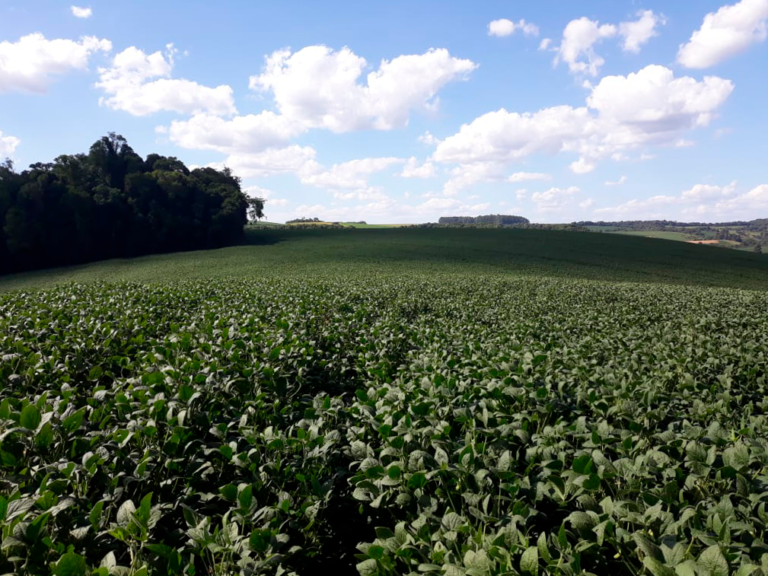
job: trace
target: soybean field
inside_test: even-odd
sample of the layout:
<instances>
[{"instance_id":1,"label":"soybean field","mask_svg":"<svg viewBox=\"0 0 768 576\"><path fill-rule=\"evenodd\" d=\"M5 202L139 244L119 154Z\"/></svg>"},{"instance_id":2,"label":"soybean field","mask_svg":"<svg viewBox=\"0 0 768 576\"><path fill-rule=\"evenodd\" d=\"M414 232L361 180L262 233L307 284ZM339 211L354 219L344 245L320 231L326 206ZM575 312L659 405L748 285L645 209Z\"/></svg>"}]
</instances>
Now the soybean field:
<instances>
[{"instance_id":1,"label":"soybean field","mask_svg":"<svg viewBox=\"0 0 768 576\"><path fill-rule=\"evenodd\" d=\"M323 574L473 576L540 574L718 575L768 573L768 305L766 257L660 240L583 233L509 232L503 245L491 231L462 231L448 243L434 231L297 231L254 246L144 258L8 278L0 307L0 573L23 575L286 575ZM581 241L624 246L613 253L605 244L577 253ZM284 268L271 266L279 250Z\"/></svg>"}]
</instances>

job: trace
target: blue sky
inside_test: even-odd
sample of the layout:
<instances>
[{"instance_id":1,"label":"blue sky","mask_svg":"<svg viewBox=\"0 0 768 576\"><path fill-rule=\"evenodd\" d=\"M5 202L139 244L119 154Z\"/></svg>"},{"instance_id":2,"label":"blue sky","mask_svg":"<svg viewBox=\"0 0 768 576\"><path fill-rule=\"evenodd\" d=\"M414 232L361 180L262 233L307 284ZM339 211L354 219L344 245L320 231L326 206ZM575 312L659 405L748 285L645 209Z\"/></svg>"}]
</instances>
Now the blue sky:
<instances>
[{"instance_id":1,"label":"blue sky","mask_svg":"<svg viewBox=\"0 0 768 576\"><path fill-rule=\"evenodd\" d=\"M110 130L124 135L137 153L175 155L190 165L231 166L250 194L267 196L267 219L278 221L300 216L385 223L434 221L442 215L521 214L537 222L663 218L690 221L716 221L768 217L768 115L765 108L768 91L767 0L658 2L653 1L343 2L78 1L0 0L0 156L10 156L19 167L82 150Z\"/></svg>"}]
</instances>

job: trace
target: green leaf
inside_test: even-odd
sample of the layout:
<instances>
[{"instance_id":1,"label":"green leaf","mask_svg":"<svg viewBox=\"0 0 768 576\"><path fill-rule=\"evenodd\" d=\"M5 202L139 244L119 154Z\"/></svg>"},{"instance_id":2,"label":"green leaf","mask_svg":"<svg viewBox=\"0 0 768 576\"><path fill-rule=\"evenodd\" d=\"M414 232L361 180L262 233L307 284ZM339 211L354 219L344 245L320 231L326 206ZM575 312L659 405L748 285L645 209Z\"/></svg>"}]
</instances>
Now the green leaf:
<instances>
[{"instance_id":1,"label":"green leaf","mask_svg":"<svg viewBox=\"0 0 768 576\"><path fill-rule=\"evenodd\" d=\"M654 543L641 533L635 533L632 537L635 542L645 555L649 556L662 563L664 563L665 559L662 550Z\"/></svg>"},{"instance_id":2,"label":"green leaf","mask_svg":"<svg viewBox=\"0 0 768 576\"><path fill-rule=\"evenodd\" d=\"M223 498L231 502L236 501L238 496L238 491L236 486L232 484L228 484L222 487L218 490Z\"/></svg>"},{"instance_id":3,"label":"green leaf","mask_svg":"<svg viewBox=\"0 0 768 576\"><path fill-rule=\"evenodd\" d=\"M153 494L154 493L150 492L141 499L140 505L137 511L136 510L136 515L142 522L146 524L149 519L151 508L151 503Z\"/></svg>"},{"instance_id":4,"label":"green leaf","mask_svg":"<svg viewBox=\"0 0 768 576\"><path fill-rule=\"evenodd\" d=\"M36 406L32 404L28 404L22 411L20 417L20 425L25 428L31 430L36 430L41 421L42 417L40 412Z\"/></svg>"},{"instance_id":5,"label":"green leaf","mask_svg":"<svg viewBox=\"0 0 768 576\"><path fill-rule=\"evenodd\" d=\"M131 500L127 500L122 504L118 510L116 518L118 525L123 528L127 527L130 523L136 510L135 506Z\"/></svg>"},{"instance_id":6,"label":"green leaf","mask_svg":"<svg viewBox=\"0 0 768 576\"><path fill-rule=\"evenodd\" d=\"M85 408L81 408L81 409L74 413L69 416L62 421L62 425L67 432L71 434L78 430L82 423L85 412Z\"/></svg>"},{"instance_id":7,"label":"green leaf","mask_svg":"<svg viewBox=\"0 0 768 576\"><path fill-rule=\"evenodd\" d=\"M94 366L89 372L88 379L91 380L97 380L102 376L103 372L102 368L99 366Z\"/></svg>"},{"instance_id":8,"label":"green leaf","mask_svg":"<svg viewBox=\"0 0 768 576\"><path fill-rule=\"evenodd\" d=\"M737 443L736 445L727 449L723 452L723 461L726 466L730 466L736 470L740 470L749 465L750 457L749 450L747 446L741 443Z\"/></svg>"},{"instance_id":9,"label":"green leaf","mask_svg":"<svg viewBox=\"0 0 768 576\"><path fill-rule=\"evenodd\" d=\"M539 555L537 547L529 547L523 554L521 558L520 565L522 572L535 575L538 575L538 563Z\"/></svg>"},{"instance_id":10,"label":"green leaf","mask_svg":"<svg viewBox=\"0 0 768 576\"><path fill-rule=\"evenodd\" d=\"M53 428L50 423L51 422L46 422L40 429L35 438L35 443L39 448L46 449L53 443L54 439L54 435Z\"/></svg>"},{"instance_id":11,"label":"green leaf","mask_svg":"<svg viewBox=\"0 0 768 576\"><path fill-rule=\"evenodd\" d=\"M539 555L543 558L544 561L548 563L551 561L552 557L549 551L547 543L547 534L543 531L539 536L537 543L537 547L539 551Z\"/></svg>"},{"instance_id":12,"label":"green leaf","mask_svg":"<svg viewBox=\"0 0 768 576\"><path fill-rule=\"evenodd\" d=\"M356 567L360 576L375 576L378 572L378 565L376 560L369 558L357 564Z\"/></svg>"},{"instance_id":13,"label":"green leaf","mask_svg":"<svg viewBox=\"0 0 768 576\"><path fill-rule=\"evenodd\" d=\"M653 576L675 576L676 573L674 569L666 566L661 562L654 558L646 555L643 559L643 564Z\"/></svg>"},{"instance_id":14,"label":"green leaf","mask_svg":"<svg viewBox=\"0 0 768 576\"><path fill-rule=\"evenodd\" d=\"M0 419L10 419L11 412L9 400L6 397L0 404Z\"/></svg>"},{"instance_id":15,"label":"green leaf","mask_svg":"<svg viewBox=\"0 0 768 576\"><path fill-rule=\"evenodd\" d=\"M697 561L697 565L708 572L712 576L728 576L729 572L729 566L718 545L713 545L702 552Z\"/></svg>"},{"instance_id":16,"label":"green leaf","mask_svg":"<svg viewBox=\"0 0 768 576\"><path fill-rule=\"evenodd\" d=\"M425 474L421 472L417 472L410 477L408 481L408 487L412 489L416 489L423 488L427 483L427 479Z\"/></svg>"},{"instance_id":17,"label":"green leaf","mask_svg":"<svg viewBox=\"0 0 768 576\"><path fill-rule=\"evenodd\" d=\"M248 484L241 490L238 496L238 501L241 508L246 509L250 509L253 502L253 488L251 484Z\"/></svg>"},{"instance_id":18,"label":"green leaf","mask_svg":"<svg viewBox=\"0 0 768 576\"><path fill-rule=\"evenodd\" d=\"M87 572L87 564L85 558L73 552L68 552L60 558L55 567L53 573L57 576L86 576Z\"/></svg>"},{"instance_id":19,"label":"green leaf","mask_svg":"<svg viewBox=\"0 0 768 576\"><path fill-rule=\"evenodd\" d=\"M102 511L104 506L104 501L98 501L92 508L89 514L89 520L95 532L99 530L102 515Z\"/></svg>"}]
</instances>

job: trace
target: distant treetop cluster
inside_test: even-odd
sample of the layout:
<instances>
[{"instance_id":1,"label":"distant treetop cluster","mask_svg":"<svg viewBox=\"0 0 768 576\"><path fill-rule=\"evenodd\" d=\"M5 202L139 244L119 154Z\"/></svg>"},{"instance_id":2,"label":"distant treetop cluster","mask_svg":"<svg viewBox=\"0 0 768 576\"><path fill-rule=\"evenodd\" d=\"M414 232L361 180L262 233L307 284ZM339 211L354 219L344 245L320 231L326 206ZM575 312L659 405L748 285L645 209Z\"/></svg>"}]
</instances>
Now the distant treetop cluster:
<instances>
[{"instance_id":1,"label":"distant treetop cluster","mask_svg":"<svg viewBox=\"0 0 768 576\"><path fill-rule=\"evenodd\" d=\"M264 200L247 196L241 189L239 180L228 169L198 168L190 170L177 158L151 154L143 160L121 136L111 133L94 143L87 154L61 155L51 163L35 163L21 173L16 172L10 159L0 165L0 273L74 264L109 258L137 256L150 253L220 247L241 241L249 214L254 220L263 216Z\"/></svg>"}]
</instances>

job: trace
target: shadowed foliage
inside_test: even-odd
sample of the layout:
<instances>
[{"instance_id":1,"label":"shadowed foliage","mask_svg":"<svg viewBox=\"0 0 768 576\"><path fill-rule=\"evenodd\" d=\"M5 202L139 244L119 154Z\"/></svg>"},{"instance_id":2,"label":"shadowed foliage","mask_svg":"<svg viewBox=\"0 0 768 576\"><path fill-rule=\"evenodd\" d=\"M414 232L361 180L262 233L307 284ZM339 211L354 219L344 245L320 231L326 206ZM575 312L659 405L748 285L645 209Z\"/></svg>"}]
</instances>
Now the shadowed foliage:
<instances>
[{"instance_id":1,"label":"shadowed foliage","mask_svg":"<svg viewBox=\"0 0 768 576\"><path fill-rule=\"evenodd\" d=\"M152 154L143 159L131 148L122 136L111 133L94 143L87 154L61 155L51 163L36 163L18 174L9 160L0 165L0 273L80 263L117 257L127 257L162 252L221 247L242 241L248 211L254 219L262 216L263 200L248 198L241 190L239 180L226 169L200 168L190 171L179 159Z\"/></svg>"}]
</instances>

